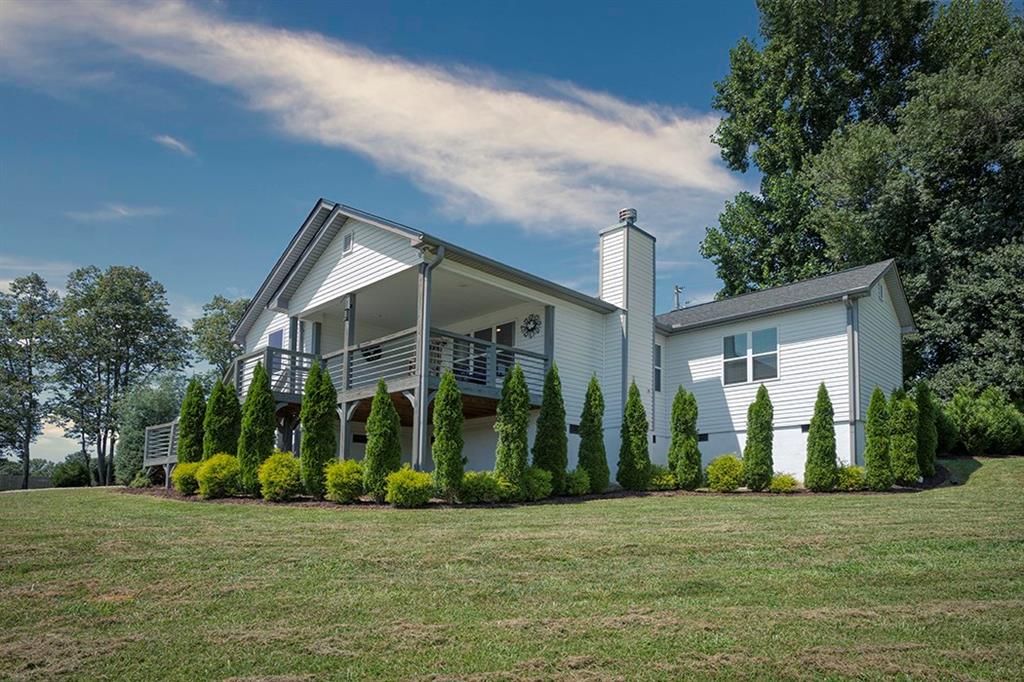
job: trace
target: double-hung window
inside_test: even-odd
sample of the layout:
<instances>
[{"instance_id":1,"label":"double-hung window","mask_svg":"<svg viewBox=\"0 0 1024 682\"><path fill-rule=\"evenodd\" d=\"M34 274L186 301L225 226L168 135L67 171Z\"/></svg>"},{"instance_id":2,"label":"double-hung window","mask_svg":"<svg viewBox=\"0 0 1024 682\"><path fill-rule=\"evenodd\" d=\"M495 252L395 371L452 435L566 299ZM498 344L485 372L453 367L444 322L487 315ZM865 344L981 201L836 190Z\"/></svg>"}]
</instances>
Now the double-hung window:
<instances>
[{"instance_id":1,"label":"double-hung window","mask_svg":"<svg viewBox=\"0 0 1024 682\"><path fill-rule=\"evenodd\" d=\"M659 393L662 389L662 358L663 348L661 344L655 344L654 349L654 390Z\"/></svg>"},{"instance_id":2,"label":"double-hung window","mask_svg":"<svg viewBox=\"0 0 1024 682\"><path fill-rule=\"evenodd\" d=\"M723 341L723 385L729 385L778 378L778 328L768 328L747 333L741 333L725 337Z\"/></svg>"}]
</instances>

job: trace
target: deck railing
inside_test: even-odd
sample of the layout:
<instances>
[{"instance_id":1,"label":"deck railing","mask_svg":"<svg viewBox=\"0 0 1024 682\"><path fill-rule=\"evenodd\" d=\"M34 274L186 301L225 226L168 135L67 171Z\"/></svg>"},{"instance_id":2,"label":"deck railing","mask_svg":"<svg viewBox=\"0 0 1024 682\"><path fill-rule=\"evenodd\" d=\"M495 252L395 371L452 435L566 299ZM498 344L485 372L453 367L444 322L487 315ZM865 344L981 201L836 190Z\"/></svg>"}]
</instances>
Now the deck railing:
<instances>
[{"instance_id":1,"label":"deck railing","mask_svg":"<svg viewBox=\"0 0 1024 682\"><path fill-rule=\"evenodd\" d=\"M236 359L224 378L227 383L233 384L240 398L245 397L252 380L257 363L262 363L267 371L272 391L279 394L294 395L301 395L310 368L317 358L314 354L280 348L267 347L241 356Z\"/></svg>"},{"instance_id":2,"label":"deck railing","mask_svg":"<svg viewBox=\"0 0 1024 682\"><path fill-rule=\"evenodd\" d=\"M145 432L143 458L143 466L154 466L176 462L176 455L178 435L177 420L170 422L146 427Z\"/></svg>"}]
</instances>

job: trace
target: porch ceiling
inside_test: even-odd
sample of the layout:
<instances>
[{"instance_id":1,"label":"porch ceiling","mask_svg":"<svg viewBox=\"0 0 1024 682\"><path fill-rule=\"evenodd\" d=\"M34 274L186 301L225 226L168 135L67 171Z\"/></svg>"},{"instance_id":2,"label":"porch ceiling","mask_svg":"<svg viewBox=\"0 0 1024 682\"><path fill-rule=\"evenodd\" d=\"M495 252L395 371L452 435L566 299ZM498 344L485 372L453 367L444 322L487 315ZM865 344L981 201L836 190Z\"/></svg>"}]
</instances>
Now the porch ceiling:
<instances>
[{"instance_id":1,"label":"porch ceiling","mask_svg":"<svg viewBox=\"0 0 1024 682\"><path fill-rule=\"evenodd\" d=\"M463 396L463 413L466 420L496 415L497 400L490 398L475 396ZM401 424L408 427L413 425L413 412L411 404L406 397L398 393L392 393L391 397L399 415ZM365 423L369 415L372 399L363 399L352 415L352 422ZM428 418L432 423L433 407L433 401L428 411Z\"/></svg>"}]
</instances>

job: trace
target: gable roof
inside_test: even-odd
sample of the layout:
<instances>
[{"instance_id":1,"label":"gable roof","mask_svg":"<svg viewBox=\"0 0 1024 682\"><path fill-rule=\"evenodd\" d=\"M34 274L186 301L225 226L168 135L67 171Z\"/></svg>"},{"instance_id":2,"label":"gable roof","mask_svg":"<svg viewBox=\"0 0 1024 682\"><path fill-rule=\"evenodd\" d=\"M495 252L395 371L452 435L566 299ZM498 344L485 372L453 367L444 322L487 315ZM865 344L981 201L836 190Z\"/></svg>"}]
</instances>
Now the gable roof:
<instances>
[{"instance_id":1,"label":"gable roof","mask_svg":"<svg viewBox=\"0 0 1024 682\"><path fill-rule=\"evenodd\" d=\"M655 321L663 332L672 333L706 327L752 317L839 300L869 295L873 286L884 277L891 293L891 300L904 333L916 331L904 290L894 260L891 259L785 285L774 287L720 300L688 307L658 315Z\"/></svg>"}]
</instances>

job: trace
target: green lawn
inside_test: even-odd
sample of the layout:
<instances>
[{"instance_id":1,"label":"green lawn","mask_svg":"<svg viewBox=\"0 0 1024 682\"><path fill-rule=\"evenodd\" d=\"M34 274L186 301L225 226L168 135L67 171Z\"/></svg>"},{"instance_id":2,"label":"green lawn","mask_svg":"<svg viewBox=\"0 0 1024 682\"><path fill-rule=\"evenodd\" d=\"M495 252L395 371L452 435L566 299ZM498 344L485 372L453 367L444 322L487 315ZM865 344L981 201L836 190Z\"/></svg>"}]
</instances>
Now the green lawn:
<instances>
[{"instance_id":1,"label":"green lawn","mask_svg":"<svg viewBox=\"0 0 1024 682\"><path fill-rule=\"evenodd\" d=\"M950 461L945 463L964 484L920 493L789 497L670 495L496 509L303 508L174 501L107 490L43 491L0 495L0 678L251 678L610 679L705 677L878 677L1022 679L1024 655L1024 458Z\"/></svg>"}]
</instances>

